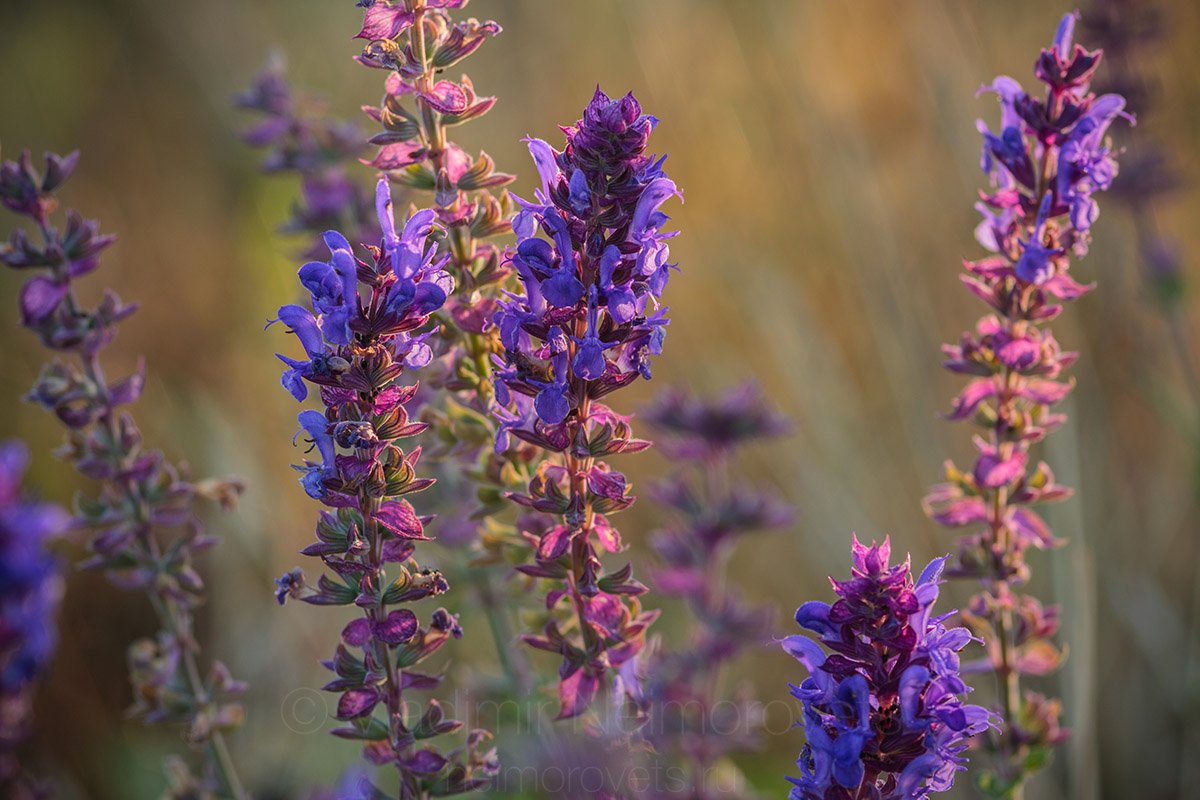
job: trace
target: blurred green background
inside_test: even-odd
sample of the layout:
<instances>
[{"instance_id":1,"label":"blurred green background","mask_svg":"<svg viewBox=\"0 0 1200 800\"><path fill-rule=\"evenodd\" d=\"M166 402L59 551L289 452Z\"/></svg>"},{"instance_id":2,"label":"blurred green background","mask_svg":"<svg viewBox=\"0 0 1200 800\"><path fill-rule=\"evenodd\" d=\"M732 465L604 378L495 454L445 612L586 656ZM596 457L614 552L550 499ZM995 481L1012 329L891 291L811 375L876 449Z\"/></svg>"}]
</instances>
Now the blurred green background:
<instances>
[{"instance_id":1,"label":"blurred green background","mask_svg":"<svg viewBox=\"0 0 1200 800\"><path fill-rule=\"evenodd\" d=\"M975 255L973 198L981 185L975 118L995 119L995 102L973 92L1000 72L1030 83L1032 62L1068 6L1036 0L1006 3L773 0L476 0L467 11L498 20L506 31L464 64L481 93L501 97L493 114L459 130L467 149L485 147L528 195L536 175L518 139L529 133L560 142L556 126L573 122L598 82L612 94L632 88L662 123L654 137L688 201L670 210L683 234L672 246L683 271L668 290L673 323L653 382L713 391L752 376L797 427L791 439L754 450L743 464L747 479L775 485L801 512L785 534L747 540L732 569L751 597L780 608L779 634L791 633L790 610L804 600L829 594L825 575L846 571L849 535L892 538L920 562L950 549L952 537L925 519L918 502L946 457L967 455L966 431L938 419L960 382L938 369L940 342L955 339L982 311L956 280L961 257ZM23 148L85 151L65 198L121 238L87 286L111 285L143 309L124 325L110 358L126 366L144 352L151 377L137 411L149 439L202 474L238 473L250 487L238 512L212 519L224 542L207 560L212 596L201 622L207 648L251 683L248 726L233 739L239 763L262 797L295 797L333 778L356 749L319 732L322 697L323 670L315 663L332 647L341 611L274 605L270 578L298 563L316 514L290 469L296 406L278 386L280 336L261 332L266 319L294 296L297 242L275 234L298 188L292 179L263 177L237 133L247 125L230 103L276 45L287 55L295 83L330 97L332 110L352 119L381 93L380 76L351 62L359 17L350 0L68 0L8 3L0 11L0 141L8 158ZM1093 251L1075 270L1100 286L1053 326L1063 346L1081 351L1068 425L1050 441L1044 456L1077 497L1051 510L1051 523L1069 547L1033 557L1036 593L1064 604L1065 669L1040 688L1063 696L1074 737L1029 794L1039 798L1200 798L1200 542L1197 509L1200 416L1176 356L1166 318L1142 276L1129 215L1104 197ZM128 698L123 648L155 624L144 601L77 574L68 586L61 653L39 701L38 765L64 782L64 797L143 798L162 790L160 755L177 747L176 734L121 720ZM1156 212L1190 267L1199 247L1196 132L1200 124L1200 5L1179 0L1163 4L1165 38L1145 49L1139 67L1159 94L1141 118L1134 149L1155 141L1168 149L1184 186ZM0 280L4 367L0 372L0 434L24 436L35 452L34 480L50 498L67 502L78 486L49 453L62 437L52 418L20 401L44 356L17 323L15 274ZM496 671L493 647L465 592L445 598L462 604L469 635L452 649L451 675L460 682ZM782 797L802 735L775 733L746 765L764 794ZM744 660L733 679L751 682L764 699L786 698L786 680L802 678L800 666L767 648ZM637 551L658 519L648 502L625 514L622 527ZM659 475L665 464L652 455L623 462L635 481ZM617 401L629 411L652 395L654 385L639 385ZM669 613L658 625L668 638L681 626ZM1184 299L1181 313L1200 313L1195 293ZM962 603L969 587L951 586L949 602Z\"/></svg>"}]
</instances>

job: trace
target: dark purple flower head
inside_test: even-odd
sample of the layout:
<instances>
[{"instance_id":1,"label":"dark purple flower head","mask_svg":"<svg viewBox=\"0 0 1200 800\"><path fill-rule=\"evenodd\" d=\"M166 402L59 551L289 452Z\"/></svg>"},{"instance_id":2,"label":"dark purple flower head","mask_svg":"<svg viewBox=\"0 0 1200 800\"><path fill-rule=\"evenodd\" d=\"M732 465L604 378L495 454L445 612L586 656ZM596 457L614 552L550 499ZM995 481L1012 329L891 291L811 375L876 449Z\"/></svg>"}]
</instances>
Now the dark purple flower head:
<instances>
[{"instance_id":1,"label":"dark purple flower head","mask_svg":"<svg viewBox=\"0 0 1200 800\"><path fill-rule=\"evenodd\" d=\"M946 628L944 616L931 616L945 557L933 560L914 582L907 562L890 566L890 542L866 547L854 539L852 577L846 581L831 580L839 600L832 605L820 602L805 603L795 614L799 625L816 634L816 640L803 636L786 636L782 647L804 665L811 675L791 691L803 704L807 742L798 762L801 772L790 795L793 800L825 800L832 797L871 797L883 800L907 800L950 789L956 771L963 770L970 739L993 725L987 709L963 703L961 697L971 690L961 680L958 653L972 638L965 628ZM861 793L866 780L869 794Z\"/></svg>"},{"instance_id":2,"label":"dark purple flower head","mask_svg":"<svg viewBox=\"0 0 1200 800\"><path fill-rule=\"evenodd\" d=\"M40 224L45 222L57 207L57 202L53 195L54 191L71 176L78 162L79 152L75 151L65 156L47 152L45 156L45 173L40 175L33 165L30 152L24 149L16 162L6 161L0 164L0 204L17 214L31 217Z\"/></svg>"},{"instance_id":3,"label":"dark purple flower head","mask_svg":"<svg viewBox=\"0 0 1200 800\"><path fill-rule=\"evenodd\" d=\"M1107 130L1117 118L1134 119L1124 111L1125 99L1118 94L1095 95L1088 86L1101 57L1100 51L1087 52L1072 40L1077 13L1063 17L1052 48L1043 51L1036 68L1037 77L1046 87L1046 96L1039 99L1025 92L1016 80L1003 75L982 90L996 93L1001 105L1001 133L993 134L982 121L977 124L984 138L982 165L996 189L979 207L986 220L977 233L980 243L1015 262L1017 276L1022 282L1043 285L1060 273L1061 266L1050 263L1048 253L1060 254L1069 249L1081 255L1086 252L1090 228L1099 212L1093 194L1109 189L1117 171L1116 152L1106 140ZM1020 234L1034 216L1037 238L1021 240ZM1067 224L1045 227L1046 222L1064 217Z\"/></svg>"},{"instance_id":4,"label":"dark purple flower head","mask_svg":"<svg viewBox=\"0 0 1200 800\"><path fill-rule=\"evenodd\" d=\"M377 208L379 226L384 235L379 247L371 249L374 263L368 264L356 258L347 239L333 230L322 235L331 257L328 262L309 262L299 269L299 279L310 296L310 308L294 304L281 307L277 319L296 335L305 351L306 359L277 356L287 365L281 384L300 401L308 395L307 383L333 388L366 379L351 370L355 334L384 335L388 345L388 359L399 367L417 368L428 363L432 355L421 334L415 333L444 302L453 289L453 280L442 268L446 259L436 257L436 249L427 245L432 231L433 212L421 211L408 220L401 234L396 232L387 180L378 181ZM360 269L369 274L370 301L365 304L359 293Z\"/></svg>"},{"instance_id":5,"label":"dark purple flower head","mask_svg":"<svg viewBox=\"0 0 1200 800\"><path fill-rule=\"evenodd\" d=\"M507 393L533 395L539 420L549 426L563 423L585 394L597 398L650 373L649 358L661 351L667 321L659 304L670 267L666 235L660 230L668 218L656 209L679 190L661 171L661 164L643 155L653 121L643 114L632 95L615 102L598 90L576 127L567 129L568 145L561 154L539 139L528 142L543 182L536 203L524 202L513 224L519 241L512 262L525 292L502 303L495 317L505 348L506 363L498 373Z\"/></svg>"}]
</instances>

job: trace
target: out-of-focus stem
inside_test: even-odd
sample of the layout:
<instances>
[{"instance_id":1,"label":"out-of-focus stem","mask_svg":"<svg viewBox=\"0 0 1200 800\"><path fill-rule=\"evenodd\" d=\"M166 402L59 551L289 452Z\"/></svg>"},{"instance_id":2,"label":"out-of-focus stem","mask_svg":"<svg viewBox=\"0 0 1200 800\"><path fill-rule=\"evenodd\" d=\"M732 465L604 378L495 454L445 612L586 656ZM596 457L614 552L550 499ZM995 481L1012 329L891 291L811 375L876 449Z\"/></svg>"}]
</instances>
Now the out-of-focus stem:
<instances>
[{"instance_id":1,"label":"out-of-focus stem","mask_svg":"<svg viewBox=\"0 0 1200 800\"><path fill-rule=\"evenodd\" d=\"M525 695L531 688L530 678L520 651L510 647L516 638L500 600L496 595L491 573L486 567L478 567L470 571L471 580L479 597L500 664L509 688L518 695Z\"/></svg>"},{"instance_id":2,"label":"out-of-focus stem","mask_svg":"<svg viewBox=\"0 0 1200 800\"><path fill-rule=\"evenodd\" d=\"M194 622L191 610L182 606L155 581L146 594L159 619L161 626L171 634L181 651L181 668L191 692L193 705L197 710L208 705L210 701L196 657L196 644L193 633ZM108 385L97 353L91 352L80 358L81 365L94 390L105 397L106 410L98 421L108 439L109 453L115 475L127 475L126 457L114 448L121 437L111 405L107 401ZM208 754L224 789L233 800L245 800L249 797L242 785L223 734L215 730L208 734ZM149 560L158 565L161 558L160 548L143 510L143 502L135 482L128 477L114 479L114 483L124 495L142 530L135 540ZM79 307L69 276L63 274L68 267L65 260L51 267L67 281L66 306L73 311ZM49 231L43 221L40 231L48 245L51 239Z\"/></svg>"}]
</instances>

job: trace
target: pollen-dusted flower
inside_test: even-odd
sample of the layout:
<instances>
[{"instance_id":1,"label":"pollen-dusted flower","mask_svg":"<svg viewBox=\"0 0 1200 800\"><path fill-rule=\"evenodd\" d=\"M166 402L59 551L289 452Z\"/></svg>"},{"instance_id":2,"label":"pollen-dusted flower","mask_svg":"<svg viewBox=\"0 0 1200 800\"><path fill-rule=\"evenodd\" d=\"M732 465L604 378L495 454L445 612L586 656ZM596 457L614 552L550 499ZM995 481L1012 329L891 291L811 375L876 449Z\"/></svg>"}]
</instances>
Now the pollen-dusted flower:
<instances>
[{"instance_id":1,"label":"pollen-dusted flower","mask_svg":"<svg viewBox=\"0 0 1200 800\"><path fill-rule=\"evenodd\" d=\"M890 540L867 547L854 538L850 580L830 580L839 599L832 605L815 600L797 609L796 622L816 636L792 635L782 640L782 647L804 665L810 676L791 691L803 704L806 744L797 763L802 773L790 794L791 800L822 800L871 797L880 800L916 800L951 788L956 773L964 769L971 738L993 725L987 709L962 702L970 688L961 680L959 653L973 638L965 628L945 626L948 615L932 616L945 557L933 560L914 582L908 561L890 566Z\"/></svg>"}]
</instances>

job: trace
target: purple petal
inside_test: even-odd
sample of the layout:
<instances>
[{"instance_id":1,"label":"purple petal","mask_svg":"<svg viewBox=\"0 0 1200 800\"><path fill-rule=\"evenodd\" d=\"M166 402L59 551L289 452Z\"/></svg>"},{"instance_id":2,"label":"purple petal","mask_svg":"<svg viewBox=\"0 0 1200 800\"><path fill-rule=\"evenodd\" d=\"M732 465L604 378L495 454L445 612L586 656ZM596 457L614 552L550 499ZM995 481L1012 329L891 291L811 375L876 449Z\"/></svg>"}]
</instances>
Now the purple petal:
<instances>
[{"instance_id":1,"label":"purple petal","mask_svg":"<svg viewBox=\"0 0 1200 800\"><path fill-rule=\"evenodd\" d=\"M374 635L380 640L390 645L399 645L409 640L416 635L419 627L417 619L414 613L407 609L391 611L386 618L373 626Z\"/></svg>"},{"instance_id":2,"label":"purple petal","mask_svg":"<svg viewBox=\"0 0 1200 800\"><path fill-rule=\"evenodd\" d=\"M23 324L28 325L37 324L51 315L66 296L68 289L66 284L54 281L46 277L39 276L31 279L25 284L20 293L19 303Z\"/></svg>"}]
</instances>

